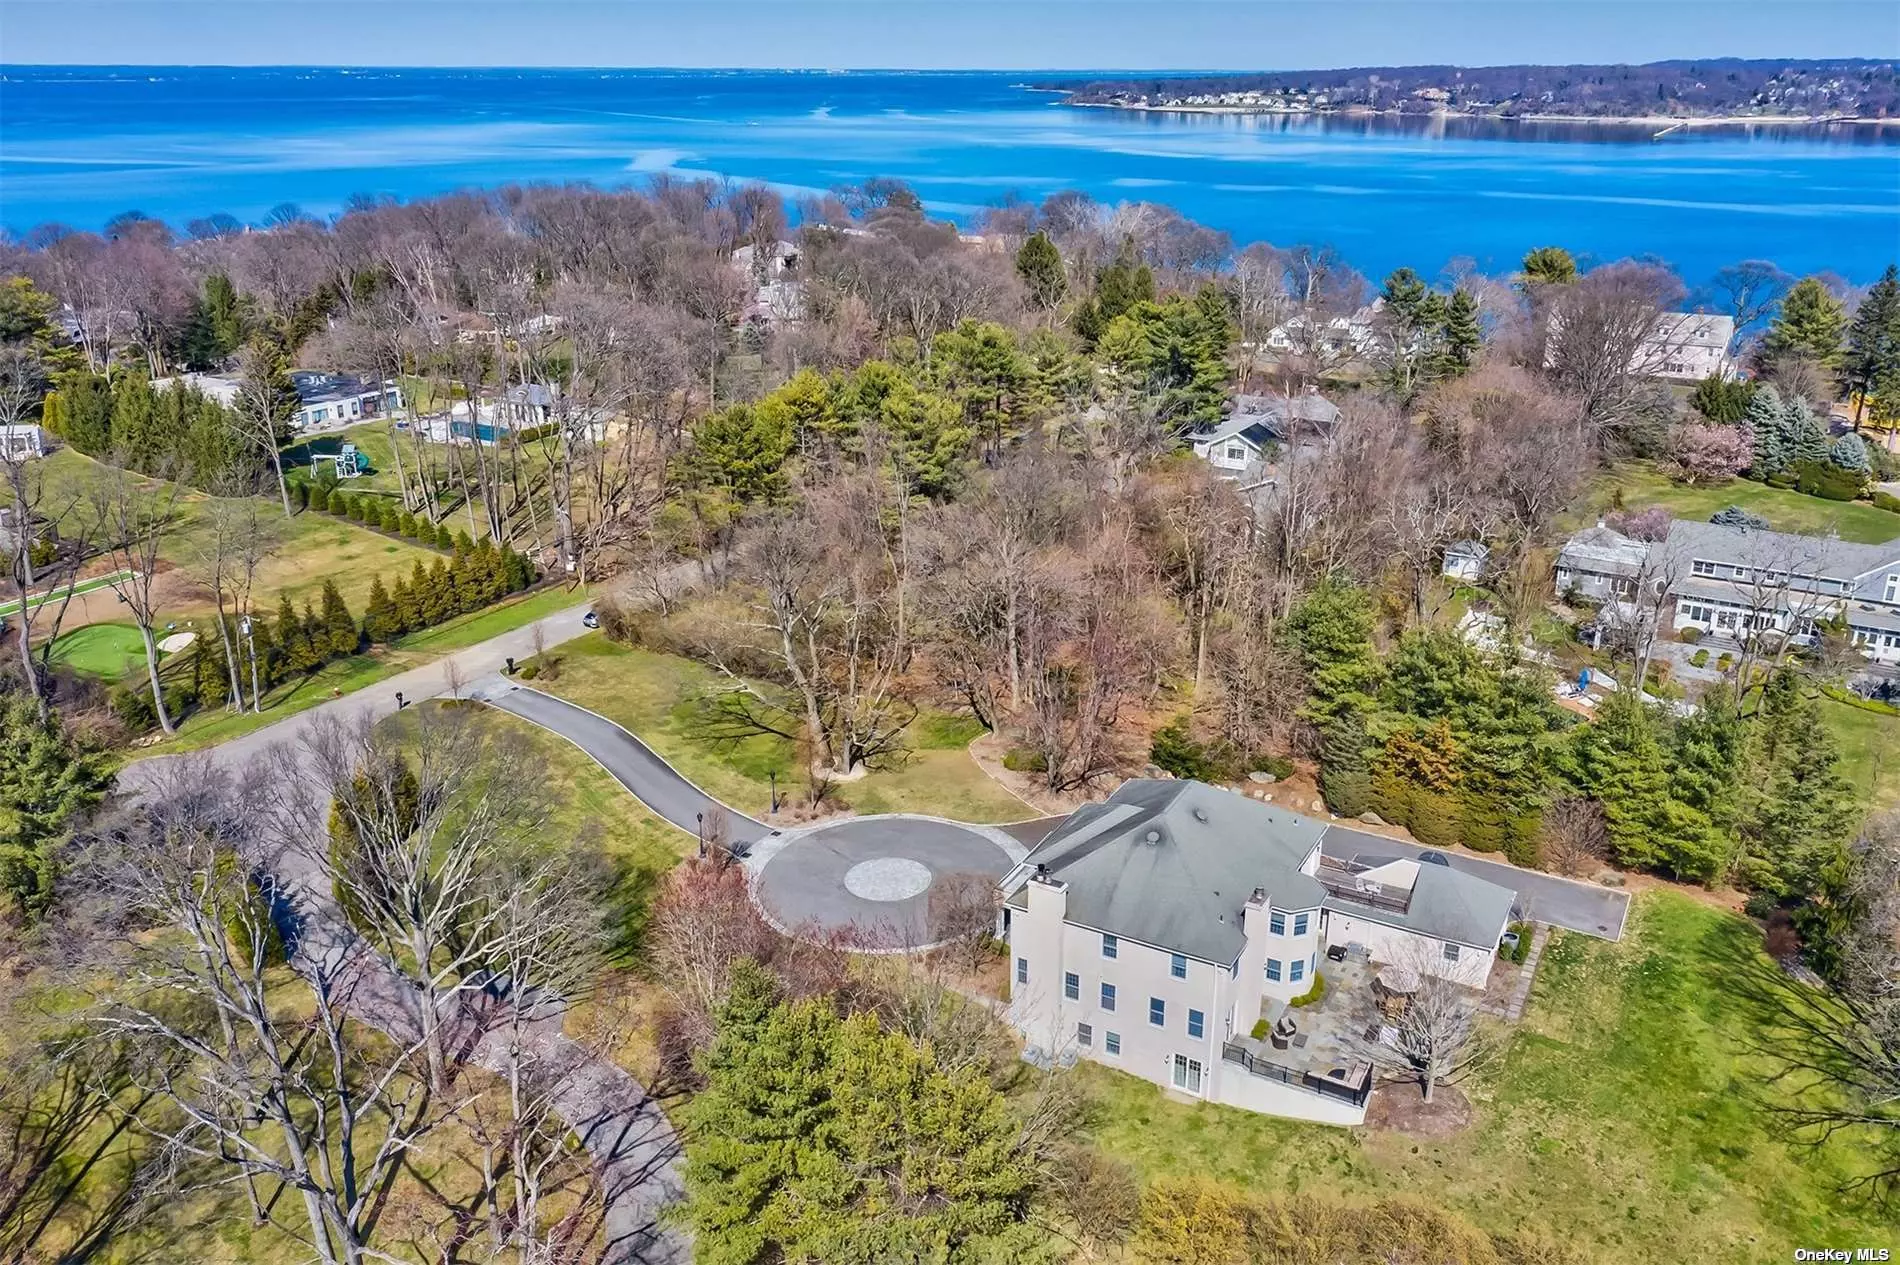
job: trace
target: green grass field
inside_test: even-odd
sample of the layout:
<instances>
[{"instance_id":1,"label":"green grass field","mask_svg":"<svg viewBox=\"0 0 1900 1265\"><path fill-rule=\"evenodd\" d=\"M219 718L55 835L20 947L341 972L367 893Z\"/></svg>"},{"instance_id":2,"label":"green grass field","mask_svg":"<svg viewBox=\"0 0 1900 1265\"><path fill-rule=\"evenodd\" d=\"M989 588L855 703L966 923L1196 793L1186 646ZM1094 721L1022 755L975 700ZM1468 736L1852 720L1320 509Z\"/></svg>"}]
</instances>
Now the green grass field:
<instances>
[{"instance_id":1,"label":"green grass field","mask_svg":"<svg viewBox=\"0 0 1900 1265\"><path fill-rule=\"evenodd\" d=\"M1854 787L1874 809L1885 809L1900 803L1900 717L1875 712L1823 697L1819 702L1823 722L1833 733L1840 747L1843 772Z\"/></svg>"},{"instance_id":2,"label":"green grass field","mask_svg":"<svg viewBox=\"0 0 1900 1265\"><path fill-rule=\"evenodd\" d=\"M1608 1261L1776 1261L1817 1243L1892 1244L1892 1225L1839 1186L1867 1171L1871 1160L1845 1139L1815 1150L1792 1138L1774 1109L1783 1099L1767 1079L1775 1065L1749 1048L1763 1021L1752 991L1793 987L1763 953L1751 923L1671 893L1652 893L1637 899L1626 939L1617 945L1561 934L1546 952L1527 1015L1499 1061L1464 1086L1474 1103L1474 1123L1449 1139L1334 1129L1173 1100L1153 1085L1091 1064L1077 1070L1093 1106L1091 1136L1146 1175L1202 1173L1264 1191L1301 1191L1340 1200L1410 1195L1443 1205L1496 1232L1540 1226Z\"/></svg>"},{"instance_id":3,"label":"green grass field","mask_svg":"<svg viewBox=\"0 0 1900 1265\"><path fill-rule=\"evenodd\" d=\"M696 698L716 680L711 670L689 660L615 645L596 632L554 650L561 666L556 680L536 679L534 685L598 712L634 732L709 793L747 814L768 809L773 775L782 794L802 787L806 779L797 766L794 744L773 736L754 736L734 743L705 739ZM860 812L910 811L984 822L1016 821L1039 815L985 775L963 748L976 731L955 718L925 716L915 722L910 757L901 767L872 772L857 781L840 784L833 793Z\"/></svg>"},{"instance_id":4,"label":"green grass field","mask_svg":"<svg viewBox=\"0 0 1900 1265\"><path fill-rule=\"evenodd\" d=\"M62 635L51 645L50 658L53 663L80 673L112 681L117 680L144 663L144 643L136 627L129 624L104 623L90 625Z\"/></svg>"},{"instance_id":5,"label":"green grass field","mask_svg":"<svg viewBox=\"0 0 1900 1265\"><path fill-rule=\"evenodd\" d=\"M1634 510L1660 505L1677 517L1705 521L1718 510L1734 504L1764 517L1775 530L1819 535L1835 530L1843 540L1879 544L1900 538L1900 515L1859 502L1835 502L1742 479L1714 487L1689 487L1675 482L1657 468L1643 463L1630 463L1599 481L1588 499L1581 519L1592 518L1612 508L1615 495L1620 491L1624 508Z\"/></svg>"},{"instance_id":6,"label":"green grass field","mask_svg":"<svg viewBox=\"0 0 1900 1265\"><path fill-rule=\"evenodd\" d=\"M584 586L571 589L557 585L446 622L429 629L403 637L395 645L400 650L440 653L473 645L589 600L589 594Z\"/></svg>"}]
</instances>

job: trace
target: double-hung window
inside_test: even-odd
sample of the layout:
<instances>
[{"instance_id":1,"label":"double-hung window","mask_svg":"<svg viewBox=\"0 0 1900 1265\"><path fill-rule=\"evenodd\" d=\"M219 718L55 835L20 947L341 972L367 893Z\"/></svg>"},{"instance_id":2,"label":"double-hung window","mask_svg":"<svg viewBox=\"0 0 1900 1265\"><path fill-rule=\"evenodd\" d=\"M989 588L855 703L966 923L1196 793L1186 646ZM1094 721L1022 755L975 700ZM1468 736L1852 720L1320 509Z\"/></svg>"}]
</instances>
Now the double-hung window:
<instances>
[{"instance_id":1,"label":"double-hung window","mask_svg":"<svg viewBox=\"0 0 1900 1265\"><path fill-rule=\"evenodd\" d=\"M1170 973L1173 978L1184 980L1187 976L1187 962L1184 955L1177 953L1171 954L1170 963Z\"/></svg>"},{"instance_id":2,"label":"double-hung window","mask_svg":"<svg viewBox=\"0 0 1900 1265\"><path fill-rule=\"evenodd\" d=\"M1460 954L1460 945L1446 941L1443 946L1443 956L1446 961L1455 961L1459 960Z\"/></svg>"},{"instance_id":3,"label":"double-hung window","mask_svg":"<svg viewBox=\"0 0 1900 1265\"><path fill-rule=\"evenodd\" d=\"M1281 961L1276 958L1267 958L1265 964L1265 976L1268 981L1278 981L1282 978L1281 971Z\"/></svg>"},{"instance_id":4,"label":"double-hung window","mask_svg":"<svg viewBox=\"0 0 1900 1265\"><path fill-rule=\"evenodd\" d=\"M1204 1016L1202 1011L1195 1009L1189 1009L1187 1017L1187 1033L1192 1038L1199 1039L1204 1036Z\"/></svg>"},{"instance_id":5,"label":"double-hung window","mask_svg":"<svg viewBox=\"0 0 1900 1265\"><path fill-rule=\"evenodd\" d=\"M1076 1031L1076 1041L1078 1046L1087 1048L1092 1045L1093 1038L1092 1025L1085 1023L1078 1023Z\"/></svg>"},{"instance_id":6,"label":"double-hung window","mask_svg":"<svg viewBox=\"0 0 1900 1265\"><path fill-rule=\"evenodd\" d=\"M1284 935L1286 930L1285 914L1274 910L1270 915L1269 932L1274 935Z\"/></svg>"},{"instance_id":7,"label":"double-hung window","mask_svg":"<svg viewBox=\"0 0 1900 1265\"><path fill-rule=\"evenodd\" d=\"M1100 987L1100 1008L1106 1011L1113 1012L1116 1008L1117 989L1115 985L1104 981Z\"/></svg>"},{"instance_id":8,"label":"double-hung window","mask_svg":"<svg viewBox=\"0 0 1900 1265\"><path fill-rule=\"evenodd\" d=\"M1108 934L1102 934L1101 953L1104 959L1116 959L1118 955L1118 937Z\"/></svg>"},{"instance_id":9,"label":"double-hung window","mask_svg":"<svg viewBox=\"0 0 1900 1265\"><path fill-rule=\"evenodd\" d=\"M1019 957L1016 962L1016 984L1021 985L1027 985L1029 977L1029 966L1026 958Z\"/></svg>"},{"instance_id":10,"label":"double-hung window","mask_svg":"<svg viewBox=\"0 0 1900 1265\"><path fill-rule=\"evenodd\" d=\"M1064 997L1069 1000L1079 1000L1079 976L1074 973L1064 973Z\"/></svg>"},{"instance_id":11,"label":"double-hung window","mask_svg":"<svg viewBox=\"0 0 1900 1265\"><path fill-rule=\"evenodd\" d=\"M1121 1050L1121 1041L1120 1034L1112 1031L1105 1032L1104 1049L1108 1055L1119 1057Z\"/></svg>"},{"instance_id":12,"label":"double-hung window","mask_svg":"<svg viewBox=\"0 0 1900 1265\"><path fill-rule=\"evenodd\" d=\"M1151 997L1149 1003L1149 1021L1153 1027L1165 1027L1165 1001L1159 998Z\"/></svg>"},{"instance_id":13,"label":"double-hung window","mask_svg":"<svg viewBox=\"0 0 1900 1265\"><path fill-rule=\"evenodd\" d=\"M1303 979L1306 965L1306 961L1302 959L1293 959L1288 963L1289 969L1289 982L1298 982Z\"/></svg>"},{"instance_id":14,"label":"double-hung window","mask_svg":"<svg viewBox=\"0 0 1900 1265\"><path fill-rule=\"evenodd\" d=\"M1299 913L1294 915L1293 926L1293 935L1298 936L1305 936L1308 932L1310 915L1306 913Z\"/></svg>"}]
</instances>

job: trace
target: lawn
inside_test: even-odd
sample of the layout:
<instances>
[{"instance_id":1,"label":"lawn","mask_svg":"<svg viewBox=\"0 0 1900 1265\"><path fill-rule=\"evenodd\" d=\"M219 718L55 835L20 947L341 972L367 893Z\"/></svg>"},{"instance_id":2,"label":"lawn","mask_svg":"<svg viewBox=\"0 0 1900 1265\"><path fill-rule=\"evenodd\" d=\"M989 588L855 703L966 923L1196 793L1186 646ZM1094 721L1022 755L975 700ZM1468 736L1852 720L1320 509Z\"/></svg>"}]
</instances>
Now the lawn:
<instances>
[{"instance_id":1,"label":"lawn","mask_svg":"<svg viewBox=\"0 0 1900 1265\"><path fill-rule=\"evenodd\" d=\"M1870 1163L1846 1140L1815 1150L1791 1139L1774 1110L1780 1092L1766 1082L1774 1066L1748 1047L1761 1022L1754 990L1792 987L1760 950L1758 932L1744 920L1669 892L1639 896L1624 941L1613 944L1561 932L1545 954L1530 1008L1501 1060L1465 1086L1475 1103L1475 1123L1446 1139L1325 1128L1173 1099L1146 1082L1090 1064L1077 1070L1094 1108L1090 1133L1101 1146L1135 1165L1143 1175L1203 1173L1266 1191L1300 1191L1350 1200L1408 1194L1446 1206L1495 1232L1540 1226L1606 1260L1790 1260L1795 1248L1821 1243L1891 1245L1892 1226L1839 1187Z\"/></svg>"},{"instance_id":2,"label":"lawn","mask_svg":"<svg viewBox=\"0 0 1900 1265\"><path fill-rule=\"evenodd\" d=\"M1877 810L1900 804L1900 717L1863 709L1824 696L1819 701L1823 723L1833 732L1841 751L1843 772L1864 800Z\"/></svg>"},{"instance_id":3,"label":"lawn","mask_svg":"<svg viewBox=\"0 0 1900 1265\"><path fill-rule=\"evenodd\" d=\"M704 738L696 698L716 681L712 670L689 660L615 645L596 632L554 650L561 667L555 680L537 679L533 684L612 719L639 736L705 791L743 812L754 814L768 810L773 776L781 793L800 788L804 782L792 743L773 736L754 736L734 743ZM983 773L963 748L977 731L959 718L928 715L913 723L912 752L901 767L871 772L858 781L840 783L833 794L860 812L909 811L983 822L1015 821L1038 815Z\"/></svg>"},{"instance_id":4,"label":"lawn","mask_svg":"<svg viewBox=\"0 0 1900 1265\"><path fill-rule=\"evenodd\" d=\"M571 589L563 585L554 585L404 637L395 643L399 650L441 653L473 645L589 600L585 586Z\"/></svg>"},{"instance_id":5,"label":"lawn","mask_svg":"<svg viewBox=\"0 0 1900 1265\"><path fill-rule=\"evenodd\" d=\"M86 626L61 636L51 645L50 658L53 663L83 674L114 682L144 662L144 643L136 627L130 624L102 623Z\"/></svg>"},{"instance_id":6,"label":"lawn","mask_svg":"<svg viewBox=\"0 0 1900 1265\"><path fill-rule=\"evenodd\" d=\"M1588 518L1612 508L1614 495L1621 491L1623 506L1630 511L1660 505L1677 517L1705 521L1718 510L1733 504L1764 517L1775 530L1818 535L1836 531L1842 539L1863 543L1883 543L1900 538L1900 515L1859 502L1836 502L1741 479L1716 487L1690 487L1677 483L1656 468L1643 463L1627 464L1598 482L1586 504Z\"/></svg>"}]
</instances>

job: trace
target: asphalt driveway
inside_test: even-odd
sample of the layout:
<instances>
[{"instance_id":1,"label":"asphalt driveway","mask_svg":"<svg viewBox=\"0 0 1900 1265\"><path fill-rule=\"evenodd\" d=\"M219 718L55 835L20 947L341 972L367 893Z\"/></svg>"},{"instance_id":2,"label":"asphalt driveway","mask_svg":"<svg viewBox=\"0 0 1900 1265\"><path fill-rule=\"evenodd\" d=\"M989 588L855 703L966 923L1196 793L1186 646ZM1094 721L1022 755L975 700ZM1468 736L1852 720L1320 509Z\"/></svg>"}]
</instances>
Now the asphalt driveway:
<instances>
[{"instance_id":1,"label":"asphalt driveway","mask_svg":"<svg viewBox=\"0 0 1900 1265\"><path fill-rule=\"evenodd\" d=\"M469 692L494 707L545 728L580 747L623 786L658 815L683 830L698 834L702 816L718 811L727 813L729 844L740 853L772 833L772 828L724 806L699 789L632 733L591 711L498 676L476 684Z\"/></svg>"},{"instance_id":2,"label":"asphalt driveway","mask_svg":"<svg viewBox=\"0 0 1900 1265\"><path fill-rule=\"evenodd\" d=\"M1520 914L1534 920L1610 940L1620 940L1627 915L1629 898L1625 892L1453 852L1443 852L1452 868L1518 892ZM1422 846L1333 824L1322 838L1322 855L1338 861L1372 865L1400 857L1413 858L1426 849Z\"/></svg>"}]
</instances>

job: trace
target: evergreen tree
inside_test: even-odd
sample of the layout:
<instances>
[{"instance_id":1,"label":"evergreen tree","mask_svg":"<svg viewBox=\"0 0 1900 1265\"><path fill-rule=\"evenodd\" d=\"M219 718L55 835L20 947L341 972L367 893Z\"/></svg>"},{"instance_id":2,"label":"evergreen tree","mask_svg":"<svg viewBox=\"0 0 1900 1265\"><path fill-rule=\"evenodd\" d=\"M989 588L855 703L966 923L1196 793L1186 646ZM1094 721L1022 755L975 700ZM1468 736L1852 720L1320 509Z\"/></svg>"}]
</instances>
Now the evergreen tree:
<instances>
[{"instance_id":1,"label":"evergreen tree","mask_svg":"<svg viewBox=\"0 0 1900 1265\"><path fill-rule=\"evenodd\" d=\"M1320 756L1321 762L1320 788L1330 812L1343 817L1356 817L1367 811L1371 803L1370 764L1366 755L1367 736L1362 718L1356 710L1347 709L1339 713L1326 728Z\"/></svg>"},{"instance_id":2,"label":"evergreen tree","mask_svg":"<svg viewBox=\"0 0 1900 1265\"><path fill-rule=\"evenodd\" d=\"M438 556L429 569L425 582L419 591L418 605L424 627L433 626L453 617L457 613L455 585L446 560Z\"/></svg>"},{"instance_id":3,"label":"evergreen tree","mask_svg":"<svg viewBox=\"0 0 1900 1265\"><path fill-rule=\"evenodd\" d=\"M696 487L717 490L739 505L779 503L789 495L790 475L787 465L796 445L789 411L737 403L708 415L693 428L690 446L681 462L687 479Z\"/></svg>"},{"instance_id":4,"label":"evergreen tree","mask_svg":"<svg viewBox=\"0 0 1900 1265\"><path fill-rule=\"evenodd\" d=\"M1799 466L1804 463L1823 464L1828 460L1829 444L1825 424L1815 414L1804 397L1794 396L1787 400L1784 407L1783 431L1791 466Z\"/></svg>"},{"instance_id":5,"label":"evergreen tree","mask_svg":"<svg viewBox=\"0 0 1900 1265\"><path fill-rule=\"evenodd\" d=\"M1042 1230L1028 1222L1036 1180L1035 1156L1022 1145L1019 1124L978 1066L940 1066L932 1049L882 1029L871 1013L840 1020L827 997L771 1006L772 990L759 969L744 960L735 967L732 996L718 1014L718 1036L702 1062L707 1085L689 1108L685 1217L694 1234L696 1258L720 1265L785 1260L841 1262L931 1261L949 1265L1049 1260Z\"/></svg>"},{"instance_id":6,"label":"evergreen tree","mask_svg":"<svg viewBox=\"0 0 1900 1265\"><path fill-rule=\"evenodd\" d=\"M1746 421L1752 436L1753 463L1750 470L1750 476L1761 481L1787 470L1793 465L1787 428L1788 412L1778 391L1772 384L1763 384L1755 393L1747 408Z\"/></svg>"},{"instance_id":7,"label":"evergreen tree","mask_svg":"<svg viewBox=\"0 0 1900 1265\"><path fill-rule=\"evenodd\" d=\"M1846 325L1846 315L1841 301L1832 295L1817 277L1807 277L1796 283L1783 299L1779 310L1762 341L1762 356L1769 361L1787 357L1808 359L1830 369L1842 364L1842 343Z\"/></svg>"},{"instance_id":8,"label":"evergreen tree","mask_svg":"<svg viewBox=\"0 0 1900 1265\"><path fill-rule=\"evenodd\" d=\"M966 426L982 437L986 449L993 455L1019 436L1028 405L1029 367L1009 329L992 322L965 321L933 339L930 362L931 376L935 385L959 404Z\"/></svg>"},{"instance_id":9,"label":"evergreen tree","mask_svg":"<svg viewBox=\"0 0 1900 1265\"><path fill-rule=\"evenodd\" d=\"M207 275L203 286L202 305L215 349L220 361L234 354L244 342L245 333L239 297L228 276L220 271Z\"/></svg>"},{"instance_id":10,"label":"evergreen tree","mask_svg":"<svg viewBox=\"0 0 1900 1265\"><path fill-rule=\"evenodd\" d=\"M1842 470L1863 475L1871 474L1872 468L1871 461L1865 444L1858 434L1847 432L1836 438L1828 449L1827 459L1830 465Z\"/></svg>"},{"instance_id":11,"label":"evergreen tree","mask_svg":"<svg viewBox=\"0 0 1900 1265\"><path fill-rule=\"evenodd\" d=\"M1568 251L1560 247L1548 246L1534 249L1525 256L1521 264L1520 283L1526 289L1541 285L1567 284L1577 280L1578 271L1575 261Z\"/></svg>"},{"instance_id":12,"label":"evergreen tree","mask_svg":"<svg viewBox=\"0 0 1900 1265\"><path fill-rule=\"evenodd\" d=\"M42 719L32 697L22 690L0 694L0 902L10 902L16 911L30 917L43 912L53 896L58 849L112 785L112 775L100 751L68 732L55 712Z\"/></svg>"},{"instance_id":13,"label":"evergreen tree","mask_svg":"<svg viewBox=\"0 0 1900 1265\"><path fill-rule=\"evenodd\" d=\"M1301 715L1323 729L1345 712L1367 715L1376 705L1372 693L1379 680L1380 666L1372 644L1374 613L1369 596L1356 586L1328 579L1309 592L1294 609L1287 625L1307 675L1308 702Z\"/></svg>"},{"instance_id":14,"label":"evergreen tree","mask_svg":"<svg viewBox=\"0 0 1900 1265\"><path fill-rule=\"evenodd\" d=\"M1864 403L1884 374L1900 375L1900 269L1891 264L1862 300L1847 335L1847 348L1841 364L1841 385L1854 400L1856 426L1862 420Z\"/></svg>"},{"instance_id":15,"label":"evergreen tree","mask_svg":"<svg viewBox=\"0 0 1900 1265\"><path fill-rule=\"evenodd\" d=\"M419 557L414 563L406 583L400 582L392 598L396 605L398 621L404 632L416 631L429 626L427 593L429 588L428 572Z\"/></svg>"},{"instance_id":16,"label":"evergreen tree","mask_svg":"<svg viewBox=\"0 0 1900 1265\"><path fill-rule=\"evenodd\" d=\"M434 542L437 549L444 551L452 550L454 543L454 537L449 528L444 524L436 527L434 534Z\"/></svg>"},{"instance_id":17,"label":"evergreen tree","mask_svg":"<svg viewBox=\"0 0 1900 1265\"><path fill-rule=\"evenodd\" d=\"M1138 303L1155 301L1155 285L1151 270L1139 260L1132 237L1125 237L1114 261L1097 272L1094 294L1076 309L1071 325L1087 347L1092 349L1116 318L1131 310Z\"/></svg>"},{"instance_id":18,"label":"evergreen tree","mask_svg":"<svg viewBox=\"0 0 1900 1265\"><path fill-rule=\"evenodd\" d=\"M1453 291L1446 304L1443 329L1443 351L1444 365L1440 376L1460 376L1472 367L1482 346L1482 333L1478 318L1478 304L1469 291L1460 286Z\"/></svg>"},{"instance_id":19,"label":"evergreen tree","mask_svg":"<svg viewBox=\"0 0 1900 1265\"><path fill-rule=\"evenodd\" d=\"M1614 860L1625 867L1656 868L1665 860L1664 831L1668 822L1668 776L1663 763L1663 752L1647 709L1632 691L1624 690L1607 696L1594 723L1579 727L1571 753L1575 761L1574 776L1580 790L1602 804Z\"/></svg>"},{"instance_id":20,"label":"evergreen tree","mask_svg":"<svg viewBox=\"0 0 1900 1265\"><path fill-rule=\"evenodd\" d=\"M1691 406L1710 422L1726 424L1740 423L1748 418L1750 406L1757 392L1756 384L1729 378L1713 372L1698 383L1690 398Z\"/></svg>"},{"instance_id":21,"label":"evergreen tree","mask_svg":"<svg viewBox=\"0 0 1900 1265\"><path fill-rule=\"evenodd\" d=\"M297 613L288 592L281 594L273 634L278 654L274 679L281 680L293 673L310 671L321 662L312 644L304 622Z\"/></svg>"},{"instance_id":22,"label":"evergreen tree","mask_svg":"<svg viewBox=\"0 0 1900 1265\"><path fill-rule=\"evenodd\" d=\"M401 634L395 603L379 575L374 578L366 603L361 632L370 641L379 644L387 644Z\"/></svg>"},{"instance_id":23,"label":"evergreen tree","mask_svg":"<svg viewBox=\"0 0 1900 1265\"><path fill-rule=\"evenodd\" d=\"M358 624L345 603L333 579L326 579L321 589L320 644L326 658L355 654L360 644L360 632Z\"/></svg>"},{"instance_id":24,"label":"evergreen tree","mask_svg":"<svg viewBox=\"0 0 1900 1265\"><path fill-rule=\"evenodd\" d=\"M1061 302L1066 289L1066 276L1063 261L1057 248L1044 232L1038 231L1024 241L1015 258L1015 266L1033 305L1043 309L1051 309Z\"/></svg>"}]
</instances>

